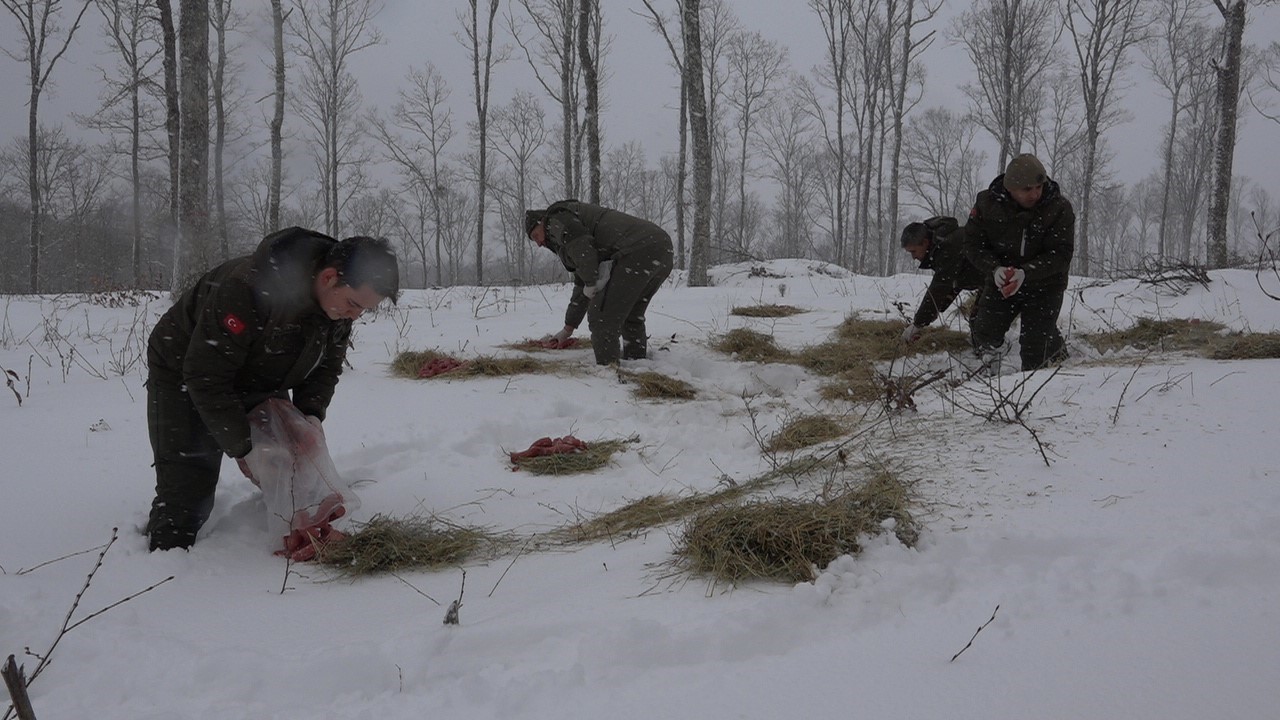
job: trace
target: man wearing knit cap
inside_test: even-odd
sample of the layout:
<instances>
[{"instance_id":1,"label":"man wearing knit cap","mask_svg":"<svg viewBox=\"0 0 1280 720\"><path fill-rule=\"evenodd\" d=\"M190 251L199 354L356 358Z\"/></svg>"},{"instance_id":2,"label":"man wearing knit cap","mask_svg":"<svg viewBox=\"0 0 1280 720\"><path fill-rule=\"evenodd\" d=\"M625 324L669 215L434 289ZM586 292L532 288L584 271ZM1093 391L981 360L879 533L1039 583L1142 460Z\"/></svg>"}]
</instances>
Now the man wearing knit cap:
<instances>
[{"instance_id":1,"label":"man wearing knit cap","mask_svg":"<svg viewBox=\"0 0 1280 720\"><path fill-rule=\"evenodd\" d=\"M965 228L966 252L971 263L986 274L985 286L978 301L971 330L975 350L989 364L998 361L1006 333L1015 318L1022 317L1019 338L1021 366L1026 372L1062 362L1067 356L1066 346L1056 324L1068 282L1068 272L1074 251L1074 211L1069 201L1062 195L1058 184L1049 178L1042 163L1033 154L1020 154L1010 161L1004 173L978 194Z\"/></svg>"},{"instance_id":2,"label":"man wearing knit cap","mask_svg":"<svg viewBox=\"0 0 1280 720\"><path fill-rule=\"evenodd\" d=\"M573 274L574 288L565 316L563 329L547 338L560 343L566 343L585 317L589 325L596 362L606 366L621 359L644 359L647 355L647 335L645 314L651 299L669 275L674 265L673 246L669 235L655 223L615 210L574 200L565 200L553 204L545 210L526 210L524 227L527 235L534 243L555 253L565 268Z\"/></svg>"}]
</instances>

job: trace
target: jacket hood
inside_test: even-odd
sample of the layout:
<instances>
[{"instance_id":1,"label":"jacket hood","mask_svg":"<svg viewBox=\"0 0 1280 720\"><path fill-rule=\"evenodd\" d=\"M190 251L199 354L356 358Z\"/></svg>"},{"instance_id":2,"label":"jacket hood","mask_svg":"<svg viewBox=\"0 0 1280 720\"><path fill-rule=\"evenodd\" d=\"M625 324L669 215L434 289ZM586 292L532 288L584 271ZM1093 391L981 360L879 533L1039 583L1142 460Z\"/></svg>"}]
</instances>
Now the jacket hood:
<instances>
[{"instance_id":1,"label":"jacket hood","mask_svg":"<svg viewBox=\"0 0 1280 720\"><path fill-rule=\"evenodd\" d=\"M272 309L296 312L315 305L312 287L315 275L323 265L329 250L337 241L333 238L318 232L298 227L291 227L276 232L264 238L250 258L251 282L260 303Z\"/></svg>"}]
</instances>

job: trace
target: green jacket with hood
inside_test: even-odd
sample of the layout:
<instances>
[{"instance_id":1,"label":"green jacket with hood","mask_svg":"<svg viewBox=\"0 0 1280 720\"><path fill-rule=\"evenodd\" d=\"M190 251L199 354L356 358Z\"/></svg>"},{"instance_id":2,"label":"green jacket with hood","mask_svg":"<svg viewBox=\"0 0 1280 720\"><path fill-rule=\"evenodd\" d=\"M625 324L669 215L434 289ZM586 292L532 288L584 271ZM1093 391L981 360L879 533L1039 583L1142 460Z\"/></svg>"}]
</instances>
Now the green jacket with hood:
<instances>
[{"instance_id":1,"label":"green jacket with hood","mask_svg":"<svg viewBox=\"0 0 1280 720\"><path fill-rule=\"evenodd\" d=\"M1074 253L1075 219L1072 204L1062 195L1058 184L1051 180L1045 182L1040 200L1031 208L1021 208L1004 187L1003 174L994 179L988 188L978 194L965 228L965 244L969 261L987 275L986 283L994 288L993 273L997 267L1020 267L1025 273L1024 288L1053 288L1065 290L1071 261Z\"/></svg>"},{"instance_id":2,"label":"green jacket with hood","mask_svg":"<svg viewBox=\"0 0 1280 720\"><path fill-rule=\"evenodd\" d=\"M203 422L226 454L241 458L252 449L247 412L268 397L289 397L300 411L323 420L340 375L351 330L351 320L330 320L314 298L313 283L336 239L297 227L281 230L265 238L253 254L228 261L203 275L159 320L150 337L148 347L150 380L184 385Z\"/></svg>"},{"instance_id":3,"label":"green jacket with hood","mask_svg":"<svg viewBox=\"0 0 1280 720\"><path fill-rule=\"evenodd\" d=\"M919 269L931 269L934 274L926 293L913 319L913 324L918 327L926 327L936 319L942 311L946 310L963 290L977 290L982 287L986 274L971 263L966 255L965 232L956 219L948 216L936 216L922 222L932 233L928 254L919 262Z\"/></svg>"},{"instance_id":4,"label":"green jacket with hood","mask_svg":"<svg viewBox=\"0 0 1280 720\"><path fill-rule=\"evenodd\" d=\"M594 285L599 277L599 264L607 260L615 261L615 265L636 249L655 244L671 245L670 236L659 226L649 221L615 210L575 200L566 200L551 204L544 217L545 246L556 253L564 267L574 275L574 290L565 317L565 325L576 328L580 325L586 314L590 301L583 292L583 287Z\"/></svg>"}]
</instances>

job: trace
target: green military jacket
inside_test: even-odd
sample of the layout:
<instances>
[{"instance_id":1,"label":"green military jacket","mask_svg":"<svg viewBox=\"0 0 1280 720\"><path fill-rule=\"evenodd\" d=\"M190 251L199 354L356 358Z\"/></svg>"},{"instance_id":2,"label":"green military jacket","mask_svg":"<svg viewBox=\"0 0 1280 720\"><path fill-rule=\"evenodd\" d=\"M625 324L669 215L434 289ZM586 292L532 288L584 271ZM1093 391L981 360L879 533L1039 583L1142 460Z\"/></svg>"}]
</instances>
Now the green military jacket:
<instances>
[{"instance_id":1,"label":"green military jacket","mask_svg":"<svg viewBox=\"0 0 1280 720\"><path fill-rule=\"evenodd\" d=\"M919 269L931 269L934 274L926 293L913 319L913 324L918 327L926 327L951 305L963 290L979 290L983 285L986 273L975 267L968 259L965 246L965 232L954 217L936 216L922 222L933 233L928 254L919 263Z\"/></svg>"},{"instance_id":2,"label":"green military jacket","mask_svg":"<svg viewBox=\"0 0 1280 720\"><path fill-rule=\"evenodd\" d=\"M622 212L575 200L566 200L551 204L544 217L545 246L555 252L565 268L573 273L575 286L565 317L565 325L576 328L580 325L586 314L590 301L583 292L583 287L595 284L599 276L599 263L607 260L618 261L637 248L664 243L669 247L671 243L669 235L655 223Z\"/></svg>"},{"instance_id":3,"label":"green military jacket","mask_svg":"<svg viewBox=\"0 0 1280 720\"><path fill-rule=\"evenodd\" d=\"M988 276L985 282L994 287L993 273L996 268L1006 266L1020 268L1025 272L1024 288L1066 288L1070 264L1074 253L1075 217L1072 205L1061 193L1058 183L1050 180L1045 183L1041 199L1033 208L1025 209L1020 207L1004 187L1002 174L996 178L987 189L978 194L965 228L965 245L969 261Z\"/></svg>"},{"instance_id":4,"label":"green military jacket","mask_svg":"<svg viewBox=\"0 0 1280 720\"><path fill-rule=\"evenodd\" d=\"M231 457L243 457L252 448L246 412L269 397L287 397L292 390L292 401L301 412L323 419L341 373L351 329L351 320L330 320L314 299L313 283L335 239L303 228L288 228L266 237L253 254L231 260L204 274L159 320L148 342L149 381L184 384L202 420L222 448Z\"/></svg>"}]
</instances>

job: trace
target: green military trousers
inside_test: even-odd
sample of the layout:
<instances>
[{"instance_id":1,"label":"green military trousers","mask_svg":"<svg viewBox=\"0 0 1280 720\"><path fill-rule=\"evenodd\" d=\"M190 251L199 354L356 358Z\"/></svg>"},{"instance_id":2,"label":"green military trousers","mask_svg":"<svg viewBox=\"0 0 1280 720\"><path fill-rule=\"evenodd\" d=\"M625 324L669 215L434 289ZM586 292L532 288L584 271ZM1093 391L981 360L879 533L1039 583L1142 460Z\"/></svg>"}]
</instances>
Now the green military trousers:
<instances>
[{"instance_id":1,"label":"green military trousers","mask_svg":"<svg viewBox=\"0 0 1280 720\"><path fill-rule=\"evenodd\" d=\"M1025 285L1011 297L1005 299L992 282L988 282L980 292L971 323L972 340L975 350L980 354L997 350L1003 346L1005 334L1016 317L1021 317L1019 338L1021 367L1023 371L1037 370L1065 360L1068 355L1063 338L1057 326L1066 286L1054 284L1029 287Z\"/></svg>"},{"instance_id":2,"label":"green military trousers","mask_svg":"<svg viewBox=\"0 0 1280 720\"><path fill-rule=\"evenodd\" d=\"M153 372L147 380L147 417L156 475L156 494L152 504L147 530L151 550L190 547L194 542L197 533L211 513L223 453L204 423L181 382L162 373Z\"/></svg>"},{"instance_id":3,"label":"green military trousers","mask_svg":"<svg viewBox=\"0 0 1280 720\"><path fill-rule=\"evenodd\" d=\"M647 357L647 337L645 314L652 298L670 274L674 263L674 254L669 240L638 247L615 259L607 285L591 301L587 316L596 362L601 365L611 364L621 359L642 359Z\"/></svg>"}]
</instances>

